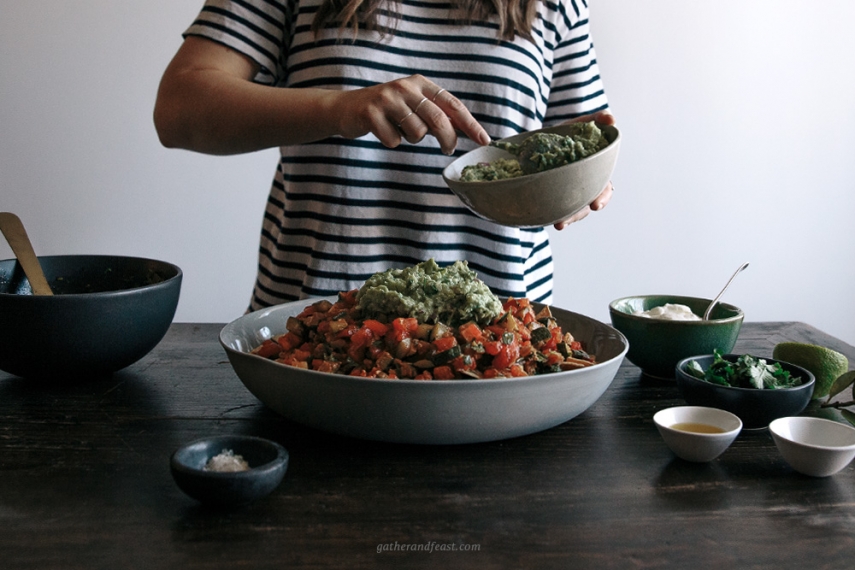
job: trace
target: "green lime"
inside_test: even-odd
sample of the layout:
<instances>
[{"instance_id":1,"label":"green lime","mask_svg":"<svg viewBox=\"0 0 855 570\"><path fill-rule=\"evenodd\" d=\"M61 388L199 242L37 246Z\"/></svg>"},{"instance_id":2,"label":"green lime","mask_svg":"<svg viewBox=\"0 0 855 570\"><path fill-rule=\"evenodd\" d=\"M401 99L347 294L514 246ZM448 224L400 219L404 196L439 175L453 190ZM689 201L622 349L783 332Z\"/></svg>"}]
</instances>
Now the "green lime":
<instances>
[{"instance_id":1,"label":"green lime","mask_svg":"<svg viewBox=\"0 0 855 570\"><path fill-rule=\"evenodd\" d=\"M848 360L845 355L828 348L812 344L793 342L783 342L776 345L773 351L773 358L800 366L811 372L816 377L816 383L813 394L813 399L819 399L827 396L832 385L837 378L848 371Z\"/></svg>"}]
</instances>

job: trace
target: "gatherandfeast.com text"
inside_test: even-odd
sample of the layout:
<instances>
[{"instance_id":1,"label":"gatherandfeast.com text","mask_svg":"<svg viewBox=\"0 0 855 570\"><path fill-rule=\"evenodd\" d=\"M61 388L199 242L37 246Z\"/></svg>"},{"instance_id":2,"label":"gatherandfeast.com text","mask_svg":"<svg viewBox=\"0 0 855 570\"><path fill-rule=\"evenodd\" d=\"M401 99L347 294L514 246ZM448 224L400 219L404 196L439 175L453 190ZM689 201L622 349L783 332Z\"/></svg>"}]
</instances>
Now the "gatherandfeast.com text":
<instances>
[{"instance_id":1,"label":"gatherandfeast.com text","mask_svg":"<svg viewBox=\"0 0 855 570\"><path fill-rule=\"evenodd\" d=\"M392 552L425 552L429 553L438 552L471 552L480 551L480 544L439 543L434 541L430 541L425 543L401 543L397 542L391 543L382 543L377 545L377 553Z\"/></svg>"}]
</instances>

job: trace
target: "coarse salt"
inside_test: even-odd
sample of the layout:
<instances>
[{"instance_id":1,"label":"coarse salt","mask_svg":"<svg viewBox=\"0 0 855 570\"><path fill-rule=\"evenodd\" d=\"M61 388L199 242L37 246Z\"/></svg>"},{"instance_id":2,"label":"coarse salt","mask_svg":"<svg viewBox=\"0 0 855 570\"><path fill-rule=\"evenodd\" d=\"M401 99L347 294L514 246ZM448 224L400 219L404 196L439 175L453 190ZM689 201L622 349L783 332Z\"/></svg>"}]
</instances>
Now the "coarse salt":
<instances>
[{"instance_id":1,"label":"coarse salt","mask_svg":"<svg viewBox=\"0 0 855 570\"><path fill-rule=\"evenodd\" d=\"M211 458L204 467L204 471L227 472L237 472L249 470L250 467L241 455L235 455L233 451L229 449L224 449L221 453Z\"/></svg>"}]
</instances>

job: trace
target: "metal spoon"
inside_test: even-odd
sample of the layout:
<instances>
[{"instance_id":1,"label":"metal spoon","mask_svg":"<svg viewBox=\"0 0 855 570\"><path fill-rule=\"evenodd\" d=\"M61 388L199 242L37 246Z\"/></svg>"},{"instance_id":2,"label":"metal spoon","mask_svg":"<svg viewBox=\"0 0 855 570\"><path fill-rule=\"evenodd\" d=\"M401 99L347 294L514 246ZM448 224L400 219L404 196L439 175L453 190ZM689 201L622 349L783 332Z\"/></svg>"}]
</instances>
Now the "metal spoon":
<instances>
[{"instance_id":1,"label":"metal spoon","mask_svg":"<svg viewBox=\"0 0 855 570\"><path fill-rule=\"evenodd\" d=\"M732 276L721 291L710 304L706 310L703 316L703 320L710 320L709 318L712 310L724 293L730 285L734 278L743 270L748 267L749 263L747 262L739 267Z\"/></svg>"},{"instance_id":2,"label":"metal spoon","mask_svg":"<svg viewBox=\"0 0 855 570\"><path fill-rule=\"evenodd\" d=\"M0 212L0 228L22 268L31 286L34 295L53 295L52 291L46 279L40 264L22 223L16 214L5 212Z\"/></svg>"}]
</instances>

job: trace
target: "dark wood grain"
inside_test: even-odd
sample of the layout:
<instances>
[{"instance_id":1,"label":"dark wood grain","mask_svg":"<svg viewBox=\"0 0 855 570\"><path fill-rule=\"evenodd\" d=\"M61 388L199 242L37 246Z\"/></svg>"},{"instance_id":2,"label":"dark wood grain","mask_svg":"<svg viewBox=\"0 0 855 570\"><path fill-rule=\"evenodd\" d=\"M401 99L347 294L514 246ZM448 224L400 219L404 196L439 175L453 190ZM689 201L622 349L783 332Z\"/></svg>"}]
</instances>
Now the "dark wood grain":
<instances>
[{"instance_id":1,"label":"dark wood grain","mask_svg":"<svg viewBox=\"0 0 855 570\"><path fill-rule=\"evenodd\" d=\"M627 361L604 396L586 413L550 431L502 442L457 446L409 446L360 441L322 433L285 420L262 406L236 378L216 340L220 325L175 324L161 344L141 362L111 377L74 384L40 383L0 374L0 568L33 569L58 568L498 568L844 568L855 554L855 465L826 480L797 475L782 461L767 431L743 432L727 452L710 464L696 465L677 460L663 444L651 420L654 411L682 403L673 383L647 379ZM179 445L203 436L232 433L259 435L282 443L292 456L283 484L270 496L238 511L208 510L182 494L169 476L169 456ZM802 323L745 323L736 351L769 356L775 343L788 340L821 344L844 353L855 364L855 348ZM402 551L434 543L434 551ZM437 551L450 544L458 551ZM828 414L813 407L807 413Z\"/></svg>"}]
</instances>

